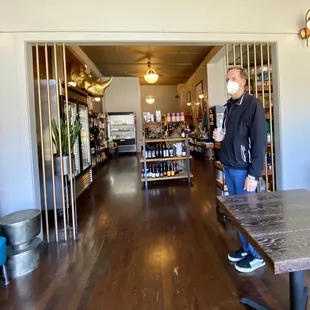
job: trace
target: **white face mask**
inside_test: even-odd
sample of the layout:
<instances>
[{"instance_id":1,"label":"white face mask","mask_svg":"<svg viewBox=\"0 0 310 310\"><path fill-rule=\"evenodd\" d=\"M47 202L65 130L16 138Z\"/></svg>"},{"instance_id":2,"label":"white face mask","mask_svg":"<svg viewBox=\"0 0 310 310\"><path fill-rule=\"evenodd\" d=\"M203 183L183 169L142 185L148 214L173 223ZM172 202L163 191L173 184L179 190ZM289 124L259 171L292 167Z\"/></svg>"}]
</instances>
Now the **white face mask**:
<instances>
[{"instance_id":1,"label":"white face mask","mask_svg":"<svg viewBox=\"0 0 310 310\"><path fill-rule=\"evenodd\" d=\"M239 83L238 83L234 81L229 80L227 83L227 92L231 95L233 95L238 92L240 88Z\"/></svg>"}]
</instances>

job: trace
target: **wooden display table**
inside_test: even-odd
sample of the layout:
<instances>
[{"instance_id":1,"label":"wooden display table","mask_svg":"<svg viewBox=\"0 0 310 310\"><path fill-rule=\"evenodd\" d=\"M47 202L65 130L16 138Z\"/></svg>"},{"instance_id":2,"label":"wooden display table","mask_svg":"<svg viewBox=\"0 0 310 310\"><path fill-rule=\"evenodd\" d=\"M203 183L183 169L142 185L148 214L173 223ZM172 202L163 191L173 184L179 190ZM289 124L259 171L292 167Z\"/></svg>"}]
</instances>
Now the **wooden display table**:
<instances>
[{"instance_id":1,"label":"wooden display table","mask_svg":"<svg viewBox=\"0 0 310 310\"><path fill-rule=\"evenodd\" d=\"M295 310L304 310L307 302L308 290L304 285L303 278L303 270L310 270L310 224L309 220L310 216L310 192L305 190L290 190L292 191L268 192L250 195L217 196L217 203L236 227L258 252L275 274L289 273L290 283L290 309ZM241 303L249 305L256 309L269 309L246 297L241 299Z\"/></svg>"}]
</instances>

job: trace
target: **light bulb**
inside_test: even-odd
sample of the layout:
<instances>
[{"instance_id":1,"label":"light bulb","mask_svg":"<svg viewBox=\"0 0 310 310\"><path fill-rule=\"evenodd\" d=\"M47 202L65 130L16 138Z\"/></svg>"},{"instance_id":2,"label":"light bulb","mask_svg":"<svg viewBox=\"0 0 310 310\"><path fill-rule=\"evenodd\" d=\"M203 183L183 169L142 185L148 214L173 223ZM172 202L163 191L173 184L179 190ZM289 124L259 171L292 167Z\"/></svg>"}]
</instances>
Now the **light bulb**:
<instances>
[{"instance_id":1,"label":"light bulb","mask_svg":"<svg viewBox=\"0 0 310 310\"><path fill-rule=\"evenodd\" d=\"M102 99L100 97L96 97L93 99L97 102L98 102Z\"/></svg>"},{"instance_id":2,"label":"light bulb","mask_svg":"<svg viewBox=\"0 0 310 310\"><path fill-rule=\"evenodd\" d=\"M191 106L191 102L189 102L188 101L187 106Z\"/></svg>"},{"instance_id":3,"label":"light bulb","mask_svg":"<svg viewBox=\"0 0 310 310\"><path fill-rule=\"evenodd\" d=\"M153 104L155 102L155 98L151 95L148 95L146 98L146 102L149 104Z\"/></svg>"},{"instance_id":4,"label":"light bulb","mask_svg":"<svg viewBox=\"0 0 310 310\"><path fill-rule=\"evenodd\" d=\"M205 98L204 97L204 94L200 94L199 97L201 99Z\"/></svg>"}]
</instances>

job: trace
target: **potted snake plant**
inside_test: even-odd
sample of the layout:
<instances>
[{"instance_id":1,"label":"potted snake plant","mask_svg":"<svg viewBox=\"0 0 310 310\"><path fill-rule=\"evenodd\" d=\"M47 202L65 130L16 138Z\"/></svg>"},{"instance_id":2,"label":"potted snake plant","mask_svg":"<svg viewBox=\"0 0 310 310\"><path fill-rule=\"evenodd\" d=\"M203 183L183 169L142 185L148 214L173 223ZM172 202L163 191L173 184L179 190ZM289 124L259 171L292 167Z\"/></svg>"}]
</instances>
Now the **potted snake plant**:
<instances>
[{"instance_id":1,"label":"potted snake plant","mask_svg":"<svg viewBox=\"0 0 310 310\"><path fill-rule=\"evenodd\" d=\"M52 130L52 140L55 148L54 159L54 165L55 175L61 175L60 156L60 150L62 151L63 161L63 175L69 175L69 140L68 131L67 116L65 111L63 119L60 119L60 126L61 144L60 146L59 133L59 129L54 118L53 118L51 122ZM72 155L74 145L77 139L81 129L81 124L79 119L79 115L77 115L74 120L71 116L71 111L69 108L69 120L71 121L69 125L69 129L71 152L71 159L73 163L73 153ZM75 167L72 167L73 172Z\"/></svg>"}]
</instances>

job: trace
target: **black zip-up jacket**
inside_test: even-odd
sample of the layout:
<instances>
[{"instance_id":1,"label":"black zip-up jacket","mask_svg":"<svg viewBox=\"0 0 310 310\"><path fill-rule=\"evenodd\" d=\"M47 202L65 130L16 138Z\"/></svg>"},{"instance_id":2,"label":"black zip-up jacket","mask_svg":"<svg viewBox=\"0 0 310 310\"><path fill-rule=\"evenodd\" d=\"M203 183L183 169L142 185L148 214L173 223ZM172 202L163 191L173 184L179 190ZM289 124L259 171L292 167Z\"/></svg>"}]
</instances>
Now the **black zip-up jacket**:
<instances>
[{"instance_id":1,"label":"black zip-up jacket","mask_svg":"<svg viewBox=\"0 0 310 310\"><path fill-rule=\"evenodd\" d=\"M246 92L237 100L228 100L224 114L223 129L227 132L221 144L219 155L219 159L223 166L229 168L247 170L249 175L254 177L257 179L261 176L264 168L264 162L267 145L266 118L264 108L258 99Z\"/></svg>"}]
</instances>

